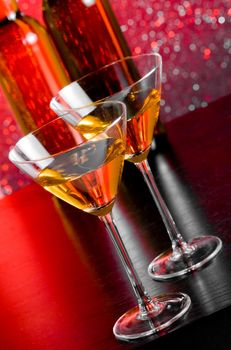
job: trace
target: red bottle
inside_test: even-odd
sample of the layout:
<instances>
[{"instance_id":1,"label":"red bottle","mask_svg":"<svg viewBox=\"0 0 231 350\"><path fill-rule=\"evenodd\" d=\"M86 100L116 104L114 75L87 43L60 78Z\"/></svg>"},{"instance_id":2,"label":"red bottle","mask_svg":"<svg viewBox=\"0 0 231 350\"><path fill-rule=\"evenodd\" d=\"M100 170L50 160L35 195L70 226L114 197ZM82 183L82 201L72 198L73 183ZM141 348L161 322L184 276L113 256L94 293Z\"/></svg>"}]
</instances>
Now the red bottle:
<instances>
[{"instance_id":1,"label":"red bottle","mask_svg":"<svg viewBox=\"0 0 231 350\"><path fill-rule=\"evenodd\" d=\"M43 0L43 17L49 31L70 75L73 81L84 75L118 59L131 54L128 46L118 24L114 14L107 0Z\"/></svg>"},{"instance_id":2,"label":"red bottle","mask_svg":"<svg viewBox=\"0 0 231 350\"><path fill-rule=\"evenodd\" d=\"M0 0L0 83L5 94L12 108L15 117L23 133L33 130L56 117L49 107L49 103L52 97L64 86L70 82L68 75L55 48L55 47L45 29L37 21L30 17L23 15L18 9L16 2L13 0Z\"/></svg>"}]
</instances>

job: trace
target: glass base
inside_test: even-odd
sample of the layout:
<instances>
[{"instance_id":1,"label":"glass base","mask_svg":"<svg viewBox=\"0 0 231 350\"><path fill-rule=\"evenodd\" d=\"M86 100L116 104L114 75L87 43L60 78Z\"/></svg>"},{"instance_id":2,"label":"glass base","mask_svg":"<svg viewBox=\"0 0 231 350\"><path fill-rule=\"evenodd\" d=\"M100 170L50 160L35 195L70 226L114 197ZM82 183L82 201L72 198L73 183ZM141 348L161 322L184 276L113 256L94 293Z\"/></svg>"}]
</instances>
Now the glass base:
<instances>
[{"instance_id":1,"label":"glass base","mask_svg":"<svg viewBox=\"0 0 231 350\"><path fill-rule=\"evenodd\" d=\"M201 268L216 256L221 249L222 245L222 241L218 237L212 236L202 236L193 239L187 243L188 248L188 253L183 255L177 254L173 254L172 248L168 250L157 257L151 262L148 268L148 272L151 277L156 280L162 281L182 276L193 271L197 270Z\"/></svg>"},{"instance_id":2,"label":"glass base","mask_svg":"<svg viewBox=\"0 0 231 350\"><path fill-rule=\"evenodd\" d=\"M153 297L153 301L159 306L159 309L151 313L144 317L140 317L139 307L138 306L130 310L120 317L115 324L113 328L113 332L116 338L121 340L128 341L132 341L140 339L157 333L162 330L167 328L183 316L188 310L191 304L191 300L189 296L185 294L181 293L169 293L169 294Z\"/></svg>"}]
</instances>

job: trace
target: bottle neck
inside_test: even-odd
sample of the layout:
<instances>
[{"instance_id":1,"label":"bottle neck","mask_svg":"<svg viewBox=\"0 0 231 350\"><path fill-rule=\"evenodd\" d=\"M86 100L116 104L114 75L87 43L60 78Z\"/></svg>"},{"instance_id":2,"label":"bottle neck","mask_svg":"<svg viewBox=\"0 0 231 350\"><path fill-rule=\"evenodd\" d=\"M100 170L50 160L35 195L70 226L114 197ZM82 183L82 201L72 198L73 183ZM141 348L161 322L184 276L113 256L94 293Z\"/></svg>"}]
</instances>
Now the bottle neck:
<instances>
[{"instance_id":1,"label":"bottle neck","mask_svg":"<svg viewBox=\"0 0 231 350\"><path fill-rule=\"evenodd\" d=\"M2 21L5 19L7 19L12 20L16 18L16 14L18 11L18 6L15 0L0 0L0 21Z\"/></svg>"}]
</instances>

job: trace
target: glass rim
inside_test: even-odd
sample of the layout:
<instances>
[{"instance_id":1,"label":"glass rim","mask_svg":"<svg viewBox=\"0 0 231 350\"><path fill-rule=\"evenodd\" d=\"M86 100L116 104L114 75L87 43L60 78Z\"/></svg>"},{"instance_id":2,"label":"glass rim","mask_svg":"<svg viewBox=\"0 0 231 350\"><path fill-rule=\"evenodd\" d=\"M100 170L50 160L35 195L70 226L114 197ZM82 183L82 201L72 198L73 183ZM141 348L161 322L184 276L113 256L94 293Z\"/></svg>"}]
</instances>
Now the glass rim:
<instances>
[{"instance_id":1,"label":"glass rim","mask_svg":"<svg viewBox=\"0 0 231 350\"><path fill-rule=\"evenodd\" d=\"M33 160L15 160L11 157L14 150L18 147L19 142L24 139L28 138L29 135L33 135L39 132L39 130L43 129L44 128L50 124L58 120L62 120L66 124L74 129L75 128L62 117L66 114L64 114L61 116L57 116L57 117L38 128L30 132L24 136L19 139L16 143L10 150L8 154L8 156L9 160L13 162L15 164L33 164L36 162L44 161L49 159L51 158L55 158L65 153L73 150L89 142L93 139L106 132L116 124L124 116L126 117L126 106L123 102L114 100L116 101L110 101L98 102L98 101L89 105L77 108L74 108L70 109L70 111L86 109L86 107L91 106L101 106L106 104L111 105L121 105L121 112L118 117L102 130L95 134L93 136L77 145L68 148L63 151L57 152L44 157L32 159Z\"/></svg>"},{"instance_id":2,"label":"glass rim","mask_svg":"<svg viewBox=\"0 0 231 350\"><path fill-rule=\"evenodd\" d=\"M160 67L162 67L162 57L159 53L155 52L150 52L148 53L143 53L138 55L134 55L126 56L122 58L105 65L96 70L92 72L88 73L80 78L73 81L67 85L60 89L57 95L53 97L51 101L54 100L58 102L59 103L57 100L59 97L60 92L64 91L64 89L74 83L78 83L89 77L98 73L121 62L142 57L158 57L159 61L160 62L156 65L140 78L130 85L118 91L111 95L107 95L107 96L96 101L94 103L106 101L107 100L114 95L127 89L128 87L131 88L146 78L150 75ZM67 108L63 107L62 109L57 108L53 106L52 109L54 112L61 113L65 113L69 110L75 108Z\"/></svg>"}]
</instances>

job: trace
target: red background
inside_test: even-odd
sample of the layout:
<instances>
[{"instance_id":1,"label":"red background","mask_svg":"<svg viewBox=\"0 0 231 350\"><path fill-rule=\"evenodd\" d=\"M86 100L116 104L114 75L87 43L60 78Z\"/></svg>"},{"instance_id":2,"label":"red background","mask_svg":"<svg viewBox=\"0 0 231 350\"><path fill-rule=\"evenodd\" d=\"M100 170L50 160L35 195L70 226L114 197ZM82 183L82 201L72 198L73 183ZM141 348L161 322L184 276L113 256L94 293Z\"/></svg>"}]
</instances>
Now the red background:
<instances>
[{"instance_id":1,"label":"red background","mask_svg":"<svg viewBox=\"0 0 231 350\"><path fill-rule=\"evenodd\" d=\"M185 1L147 0L113 0L111 3L125 36L133 53L138 54L142 52L157 51L163 56L163 94L161 104L161 118L163 122L169 121L197 108L208 106L210 102L230 93L231 87L230 61L231 51L231 29L230 22L231 14L230 1L206 0ZM20 175L18 171L8 160L9 147L16 142L20 136L19 130L5 98L0 91L0 147L1 151L0 168L0 198L11 193L17 189L26 185L28 181L24 176ZM41 0L18 0L21 11L36 18L42 23L42 9Z\"/></svg>"}]
</instances>

